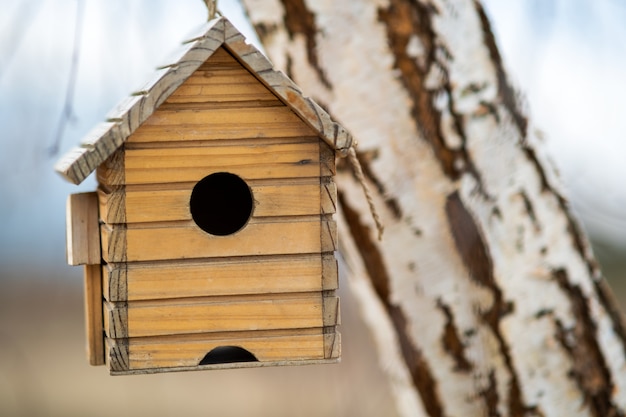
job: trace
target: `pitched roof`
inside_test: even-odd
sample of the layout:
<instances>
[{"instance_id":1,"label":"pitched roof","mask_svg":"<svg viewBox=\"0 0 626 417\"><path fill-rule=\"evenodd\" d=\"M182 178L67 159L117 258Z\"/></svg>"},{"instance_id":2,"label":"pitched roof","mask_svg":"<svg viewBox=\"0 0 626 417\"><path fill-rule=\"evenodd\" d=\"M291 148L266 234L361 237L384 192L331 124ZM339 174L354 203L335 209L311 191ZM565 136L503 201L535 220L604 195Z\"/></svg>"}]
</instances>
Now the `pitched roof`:
<instances>
[{"instance_id":1,"label":"pitched roof","mask_svg":"<svg viewBox=\"0 0 626 417\"><path fill-rule=\"evenodd\" d=\"M224 17L218 17L201 26L181 47L170 59L171 64L159 67L152 79L139 90L123 101L108 115L107 121L98 125L84 137L79 146L72 149L56 163L55 170L72 183L79 184L104 161L117 150L136 129L153 114L155 110L221 46L226 47L242 65L246 67L255 77L275 94L317 133L319 137L344 156L352 144L352 136L342 127L333 121L327 113L311 99L305 96L295 83L280 71L275 70L267 58L253 46L247 43L244 36Z\"/></svg>"}]
</instances>

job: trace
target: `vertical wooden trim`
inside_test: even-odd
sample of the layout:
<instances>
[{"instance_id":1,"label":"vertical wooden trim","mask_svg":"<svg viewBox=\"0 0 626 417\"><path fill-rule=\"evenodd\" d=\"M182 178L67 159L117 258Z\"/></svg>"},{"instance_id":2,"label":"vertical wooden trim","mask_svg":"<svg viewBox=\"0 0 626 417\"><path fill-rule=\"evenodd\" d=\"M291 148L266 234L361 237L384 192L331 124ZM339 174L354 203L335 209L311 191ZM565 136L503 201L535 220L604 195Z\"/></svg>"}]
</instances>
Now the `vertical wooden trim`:
<instances>
[{"instance_id":1,"label":"vertical wooden trim","mask_svg":"<svg viewBox=\"0 0 626 417\"><path fill-rule=\"evenodd\" d=\"M338 288L338 267L336 257L332 254L322 254L321 260L322 270L322 291L335 290Z\"/></svg>"},{"instance_id":2,"label":"vertical wooden trim","mask_svg":"<svg viewBox=\"0 0 626 417\"><path fill-rule=\"evenodd\" d=\"M121 186L125 184L125 153L124 146L122 146L110 156L110 157L97 167L96 171L96 175L99 183L104 185L108 188L114 188L117 186Z\"/></svg>"},{"instance_id":3,"label":"vertical wooden trim","mask_svg":"<svg viewBox=\"0 0 626 417\"><path fill-rule=\"evenodd\" d=\"M321 177L321 185L320 189L321 193L320 197L321 207L320 207L322 215L331 215L336 213L337 205L337 189L335 184L330 177Z\"/></svg>"},{"instance_id":4,"label":"vertical wooden trim","mask_svg":"<svg viewBox=\"0 0 626 417\"><path fill-rule=\"evenodd\" d=\"M335 151L324 142L320 139L320 147L321 177L331 177L336 175Z\"/></svg>"},{"instance_id":5,"label":"vertical wooden trim","mask_svg":"<svg viewBox=\"0 0 626 417\"><path fill-rule=\"evenodd\" d=\"M333 326L340 324L340 318L339 297L335 296L333 290L329 293L333 295L323 295L323 323L324 327Z\"/></svg>"},{"instance_id":6,"label":"vertical wooden trim","mask_svg":"<svg viewBox=\"0 0 626 417\"><path fill-rule=\"evenodd\" d=\"M103 306L104 320L104 329L107 336L115 339L128 337L128 310L127 303L123 302L118 303L104 302Z\"/></svg>"},{"instance_id":7,"label":"vertical wooden trim","mask_svg":"<svg viewBox=\"0 0 626 417\"><path fill-rule=\"evenodd\" d=\"M111 374L118 372L128 371L130 367L129 364L129 346L128 339L115 340L107 338L106 343L107 354L106 355L107 366Z\"/></svg>"},{"instance_id":8,"label":"vertical wooden trim","mask_svg":"<svg viewBox=\"0 0 626 417\"><path fill-rule=\"evenodd\" d=\"M128 299L127 284L127 263L116 263L103 266L103 288L104 298L108 301L125 301Z\"/></svg>"},{"instance_id":9,"label":"vertical wooden trim","mask_svg":"<svg viewBox=\"0 0 626 417\"><path fill-rule=\"evenodd\" d=\"M324 334L324 359L337 359L341 357L341 334L334 329L336 328L332 328L330 332Z\"/></svg>"},{"instance_id":10,"label":"vertical wooden trim","mask_svg":"<svg viewBox=\"0 0 626 417\"><path fill-rule=\"evenodd\" d=\"M66 211L66 217L67 262L71 265L91 265L100 263L101 256L98 211L98 198L96 192L72 194L68 197Z\"/></svg>"},{"instance_id":11,"label":"vertical wooden trim","mask_svg":"<svg viewBox=\"0 0 626 417\"><path fill-rule=\"evenodd\" d=\"M121 224L111 228L109 225L103 224L101 228L102 245L103 251L102 257L107 263L126 262L127 260L127 229L126 224Z\"/></svg>"},{"instance_id":12,"label":"vertical wooden trim","mask_svg":"<svg viewBox=\"0 0 626 417\"><path fill-rule=\"evenodd\" d=\"M108 193L101 189L96 193L98 193L100 212L100 216L103 222L110 224L127 223L126 206L126 198L125 187L118 187Z\"/></svg>"},{"instance_id":13,"label":"vertical wooden trim","mask_svg":"<svg viewBox=\"0 0 626 417\"><path fill-rule=\"evenodd\" d=\"M104 340L103 327L102 304L102 290L101 267L98 263L97 265L87 265L84 267L85 297L85 317L87 345L87 355L90 365L96 366L105 364L104 353Z\"/></svg>"},{"instance_id":14,"label":"vertical wooden trim","mask_svg":"<svg viewBox=\"0 0 626 417\"><path fill-rule=\"evenodd\" d=\"M321 221L321 252L333 252L337 250L337 226L334 220L328 221Z\"/></svg>"}]
</instances>

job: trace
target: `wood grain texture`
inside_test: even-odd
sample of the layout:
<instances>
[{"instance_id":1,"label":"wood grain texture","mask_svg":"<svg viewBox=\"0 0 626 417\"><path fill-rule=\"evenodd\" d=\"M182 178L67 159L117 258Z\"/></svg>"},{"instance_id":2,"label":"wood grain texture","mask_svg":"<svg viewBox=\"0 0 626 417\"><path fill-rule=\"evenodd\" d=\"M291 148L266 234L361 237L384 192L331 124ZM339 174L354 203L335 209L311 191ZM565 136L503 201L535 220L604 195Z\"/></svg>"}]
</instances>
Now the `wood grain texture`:
<instances>
[{"instance_id":1,"label":"wood grain texture","mask_svg":"<svg viewBox=\"0 0 626 417\"><path fill-rule=\"evenodd\" d=\"M82 182L89 174L121 145L125 138L119 124L108 122L97 124L82 140L80 146L73 148L55 164L55 170L71 183L78 184Z\"/></svg>"},{"instance_id":2,"label":"wood grain texture","mask_svg":"<svg viewBox=\"0 0 626 417\"><path fill-rule=\"evenodd\" d=\"M321 171L321 176L336 176L336 154L334 149L333 149L324 142L320 141L320 161L322 166Z\"/></svg>"},{"instance_id":3,"label":"wood grain texture","mask_svg":"<svg viewBox=\"0 0 626 417\"><path fill-rule=\"evenodd\" d=\"M190 198L195 183L183 183L180 188L173 189L169 187L142 189L136 189L120 188L109 193L99 190L100 211L102 220L110 224L127 223L136 223L192 220L189 204ZM336 186L332 183L325 184L322 189L319 184L281 181L274 184L265 182L255 186L254 182L248 182L254 199L254 217L271 217L313 215L318 214L331 214L335 212Z\"/></svg>"},{"instance_id":4,"label":"wood grain texture","mask_svg":"<svg viewBox=\"0 0 626 417\"><path fill-rule=\"evenodd\" d=\"M108 114L108 120L119 123L127 137L132 133L153 114L156 109L203 63L213 54L223 41L223 26L219 19L211 22L210 26L205 35L191 42L184 44L177 61L169 63L161 67L153 77L141 88L128 98L123 101Z\"/></svg>"},{"instance_id":5,"label":"wood grain texture","mask_svg":"<svg viewBox=\"0 0 626 417\"><path fill-rule=\"evenodd\" d=\"M266 57L252 45L247 43L244 36L226 19L224 19L225 29L225 45L229 51L239 58L243 64L301 117L305 122L319 133L320 137L334 149L345 156L347 149L351 147L353 139L349 132L332 120L328 114L316 103L312 99L305 97L300 89L286 76L282 72L275 70Z\"/></svg>"},{"instance_id":6,"label":"wood grain texture","mask_svg":"<svg viewBox=\"0 0 626 417\"><path fill-rule=\"evenodd\" d=\"M244 39L225 18L219 18L202 27L207 31L186 43L153 76L146 84L121 102L108 114L106 123L98 127L86 137L81 146L73 149L56 164L55 169L69 181L78 184L109 157L133 134L135 141L179 141L238 138L309 136L318 136L343 156L352 143L352 137L343 127L331 120L327 113L311 99L304 96L291 80L279 71L274 71L267 59ZM214 108L200 117L196 114L174 111L175 116L167 109L172 106L206 105L213 103L247 103L236 111L230 108ZM269 118L261 106L278 106L270 109L283 109L283 116L277 115L274 110ZM246 107L255 109L246 114ZM163 109L158 108L167 102Z\"/></svg>"},{"instance_id":7,"label":"wood grain texture","mask_svg":"<svg viewBox=\"0 0 626 417\"><path fill-rule=\"evenodd\" d=\"M249 166L253 169L263 169L264 165L275 165L320 166L313 163L319 160L319 151L317 142L303 143L271 144L260 144L256 146L231 146L164 148L144 149L126 149L125 157L126 180L128 184L146 182L140 174L147 171L157 176L160 170L190 168L201 169L206 172L241 168ZM314 174L319 175L319 168Z\"/></svg>"},{"instance_id":8,"label":"wood grain texture","mask_svg":"<svg viewBox=\"0 0 626 417\"><path fill-rule=\"evenodd\" d=\"M148 263L131 263L109 264L104 267L104 287L106 291L106 299L110 301L129 301L142 300L248 294L308 292L337 289L337 272L336 261L332 255L304 255L221 259L213 260L186 261Z\"/></svg>"},{"instance_id":9,"label":"wood grain texture","mask_svg":"<svg viewBox=\"0 0 626 417\"><path fill-rule=\"evenodd\" d=\"M108 337L115 338L154 336L214 332L308 328L323 327L324 321L322 314L324 303L333 304L334 300L323 301L320 293L298 293L296 294L267 294L244 296L138 301L126 303L115 303L105 302L105 331Z\"/></svg>"},{"instance_id":10,"label":"wood grain texture","mask_svg":"<svg viewBox=\"0 0 626 417\"><path fill-rule=\"evenodd\" d=\"M108 189L117 189L125 184L124 153L124 145L117 150L97 168L96 173L97 180L100 185Z\"/></svg>"},{"instance_id":11,"label":"wood grain texture","mask_svg":"<svg viewBox=\"0 0 626 417\"><path fill-rule=\"evenodd\" d=\"M236 108L211 108L171 109L167 107L157 110L149 120L132 134L128 141L135 142L186 141L200 140L249 139L269 137L317 137L316 132L302 122L295 113L286 106L282 105L271 107L255 107L243 106Z\"/></svg>"},{"instance_id":12,"label":"wood grain texture","mask_svg":"<svg viewBox=\"0 0 626 417\"><path fill-rule=\"evenodd\" d=\"M215 236L204 232L192 222L153 224L146 226L137 225L127 229L124 225L102 225L101 232L102 236L103 258L108 263L123 262L216 257L303 254L335 251L337 241L335 221L320 221L314 218L304 217L293 221L258 222L252 221L237 233L225 236Z\"/></svg>"},{"instance_id":13,"label":"wood grain texture","mask_svg":"<svg viewBox=\"0 0 626 417\"><path fill-rule=\"evenodd\" d=\"M102 293L102 272L100 264L96 265L85 265L84 269L85 307L85 317L87 345L87 357L90 365L96 366L105 364L104 340L103 317L102 302L103 298Z\"/></svg>"},{"instance_id":14,"label":"wood grain texture","mask_svg":"<svg viewBox=\"0 0 626 417\"><path fill-rule=\"evenodd\" d=\"M55 170L72 183L79 184L114 152L138 126L142 124L154 111L160 105L223 43L223 23L219 18L205 26L206 32L203 36L191 42L187 43L177 55L177 61L158 70L151 80L136 93L125 99L110 112L107 118L107 123L98 126L87 135L79 147L73 148L55 165Z\"/></svg>"},{"instance_id":15,"label":"wood grain texture","mask_svg":"<svg viewBox=\"0 0 626 417\"><path fill-rule=\"evenodd\" d=\"M314 178L321 174L327 176L333 174L326 170L327 166L319 164L317 154L311 147L304 155L293 148L298 146L292 143L292 149L286 148L277 155L273 155L268 151L280 149L278 144L266 145L258 145L266 150L265 159L256 160L251 156L241 155L242 165L228 165L225 161L236 161L239 156L226 154L215 158L195 159L196 166L151 168L148 164L142 167L135 164L136 168L131 171L125 169L125 153L122 147L112 156L116 161L110 159L98 168L98 181L110 189L115 189L124 185L155 184L191 182L195 183L211 173L227 171L235 174L247 181L259 179ZM177 160L179 165L185 165L185 159L180 154ZM180 150L179 154L193 152L189 150ZM160 152L164 155L170 149L164 148ZM139 160L134 162L148 162ZM257 150L257 154L263 151ZM205 150L205 154L210 152Z\"/></svg>"},{"instance_id":16,"label":"wood grain texture","mask_svg":"<svg viewBox=\"0 0 626 417\"><path fill-rule=\"evenodd\" d=\"M325 358L325 341L326 337L321 328L259 331L208 333L185 335L133 338L127 339L129 364L129 370L156 368L189 367L197 367L204 356L214 348L222 346L235 346L244 348L251 353L261 362L308 360L317 360ZM114 347L117 343L116 339L111 339L110 347Z\"/></svg>"},{"instance_id":17,"label":"wood grain texture","mask_svg":"<svg viewBox=\"0 0 626 417\"><path fill-rule=\"evenodd\" d=\"M192 107L194 103L211 103L215 104L227 102L247 102L249 106L257 102L275 102L274 105L283 105L273 93L261 83L233 57L223 47L219 49L203 64L166 100L165 104L188 104Z\"/></svg>"},{"instance_id":18,"label":"wood grain texture","mask_svg":"<svg viewBox=\"0 0 626 417\"><path fill-rule=\"evenodd\" d=\"M129 370L129 352L128 339L120 339L116 340L105 337L105 359L106 365L112 375L115 373L123 374Z\"/></svg>"},{"instance_id":19,"label":"wood grain texture","mask_svg":"<svg viewBox=\"0 0 626 417\"><path fill-rule=\"evenodd\" d=\"M300 143L247 145L243 146L188 147L176 148L128 149L123 153L124 162L116 166L109 164L106 168L99 170L99 179L110 187L123 186L122 180L127 184L147 184L181 182L195 182L212 173L228 171L237 175L244 179L309 178L317 177L321 174L329 175L320 163L318 143Z\"/></svg>"},{"instance_id":20,"label":"wood grain texture","mask_svg":"<svg viewBox=\"0 0 626 417\"><path fill-rule=\"evenodd\" d=\"M66 213L66 240L67 246L66 251L67 261L69 265L87 265L100 264L101 257L98 212L98 198L95 192L72 194L67 198Z\"/></svg>"}]
</instances>

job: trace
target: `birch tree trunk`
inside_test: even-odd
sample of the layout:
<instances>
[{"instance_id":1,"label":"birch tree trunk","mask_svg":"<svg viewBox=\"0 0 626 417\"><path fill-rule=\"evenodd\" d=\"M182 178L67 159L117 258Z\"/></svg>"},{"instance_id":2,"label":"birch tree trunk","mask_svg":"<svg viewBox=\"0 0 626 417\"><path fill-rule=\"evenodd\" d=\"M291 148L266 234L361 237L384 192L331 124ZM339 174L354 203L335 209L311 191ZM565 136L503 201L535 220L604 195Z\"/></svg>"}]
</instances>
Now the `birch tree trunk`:
<instances>
[{"instance_id":1,"label":"birch tree trunk","mask_svg":"<svg viewBox=\"0 0 626 417\"><path fill-rule=\"evenodd\" d=\"M571 214L554 169L544 155L541 142L516 91L509 84L487 17L478 0L243 0L246 9L272 61L350 130L359 142L359 156L386 228L384 239L379 242L365 200L349 169L340 174L339 185L342 214L339 220L342 253L349 268L350 285L377 340L381 363L387 372L402 416L623 416L626 409L625 334L623 323L584 236Z\"/></svg>"}]
</instances>

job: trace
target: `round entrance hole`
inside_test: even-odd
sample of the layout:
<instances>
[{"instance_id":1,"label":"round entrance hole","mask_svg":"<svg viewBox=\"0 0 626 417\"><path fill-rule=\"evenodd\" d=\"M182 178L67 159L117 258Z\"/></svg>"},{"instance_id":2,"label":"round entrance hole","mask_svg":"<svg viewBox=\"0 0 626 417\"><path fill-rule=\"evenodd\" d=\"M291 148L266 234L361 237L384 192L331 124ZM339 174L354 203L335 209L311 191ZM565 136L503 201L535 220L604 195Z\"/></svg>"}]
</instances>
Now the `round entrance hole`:
<instances>
[{"instance_id":1,"label":"round entrance hole","mask_svg":"<svg viewBox=\"0 0 626 417\"><path fill-rule=\"evenodd\" d=\"M190 209L193 220L204 231L213 235L223 236L232 234L244 227L251 215L253 207L253 200L251 191L245 181L236 175L224 171L206 176L195 185L190 197Z\"/></svg>"}]
</instances>

